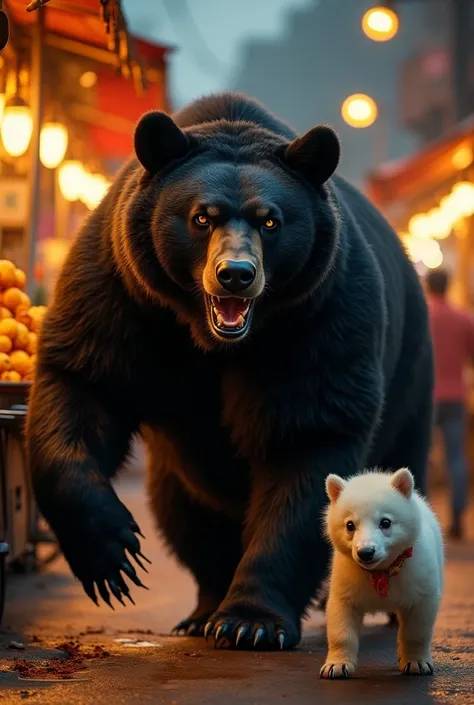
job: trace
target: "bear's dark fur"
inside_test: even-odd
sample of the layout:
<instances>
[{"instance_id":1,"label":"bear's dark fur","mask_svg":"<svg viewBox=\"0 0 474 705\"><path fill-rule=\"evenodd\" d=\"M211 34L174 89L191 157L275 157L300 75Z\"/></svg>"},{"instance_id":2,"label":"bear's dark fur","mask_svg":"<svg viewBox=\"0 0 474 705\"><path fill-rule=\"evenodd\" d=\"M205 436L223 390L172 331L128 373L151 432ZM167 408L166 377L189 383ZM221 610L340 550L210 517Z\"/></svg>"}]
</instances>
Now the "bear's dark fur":
<instances>
[{"instance_id":1,"label":"bear's dark fur","mask_svg":"<svg viewBox=\"0 0 474 705\"><path fill-rule=\"evenodd\" d=\"M201 99L170 118L158 112L144 116L135 134L136 157L124 167L106 197L84 225L67 259L43 328L29 412L28 443L33 482L39 506L56 533L67 560L91 598L130 595L121 572L140 583L124 549L139 557L138 526L109 483L126 457L133 434L141 432L149 448L149 492L158 525L174 555L193 573L199 588L198 606L180 626L192 633L212 633L222 645L293 647L301 637L301 619L327 569L328 548L321 534L321 512L325 502L324 479L330 471L346 477L368 465L411 468L423 491L431 424L432 357L425 304L418 278L394 232L371 204L343 179L332 176L339 160L339 143L331 129L318 126L300 138L256 102L228 93Z\"/></svg>"}]
</instances>

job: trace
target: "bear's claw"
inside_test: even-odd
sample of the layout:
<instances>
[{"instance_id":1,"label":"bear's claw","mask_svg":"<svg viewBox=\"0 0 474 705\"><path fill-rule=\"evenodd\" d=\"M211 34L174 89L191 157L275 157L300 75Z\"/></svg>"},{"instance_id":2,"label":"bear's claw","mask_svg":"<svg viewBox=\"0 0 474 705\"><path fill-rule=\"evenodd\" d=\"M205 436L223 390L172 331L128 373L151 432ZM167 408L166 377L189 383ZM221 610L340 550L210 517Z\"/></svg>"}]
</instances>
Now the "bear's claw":
<instances>
[{"instance_id":1,"label":"bear's claw","mask_svg":"<svg viewBox=\"0 0 474 705\"><path fill-rule=\"evenodd\" d=\"M217 629L215 633L215 648L217 648L217 645L220 639L224 636L226 631L227 631L227 626L225 623L220 625Z\"/></svg>"},{"instance_id":2,"label":"bear's claw","mask_svg":"<svg viewBox=\"0 0 474 705\"><path fill-rule=\"evenodd\" d=\"M433 675L434 671L431 663L426 661L409 661L405 663L401 660L399 662L402 674L407 675L423 676L424 675Z\"/></svg>"},{"instance_id":3,"label":"bear's claw","mask_svg":"<svg viewBox=\"0 0 474 705\"><path fill-rule=\"evenodd\" d=\"M201 636L202 627L198 623L194 622L189 623L189 620L184 620L184 621L175 626L171 631L171 634L174 635L181 636L181 632L185 636Z\"/></svg>"},{"instance_id":4,"label":"bear's claw","mask_svg":"<svg viewBox=\"0 0 474 705\"><path fill-rule=\"evenodd\" d=\"M239 628L236 635L235 645L238 646L240 640L245 636L248 631L249 627L250 626L245 624L240 627Z\"/></svg>"},{"instance_id":5,"label":"bear's claw","mask_svg":"<svg viewBox=\"0 0 474 705\"><path fill-rule=\"evenodd\" d=\"M172 629L171 634L198 637L204 636L204 629L208 619L209 619L209 614L202 615L198 614L193 614L179 623Z\"/></svg>"},{"instance_id":6,"label":"bear's claw","mask_svg":"<svg viewBox=\"0 0 474 705\"><path fill-rule=\"evenodd\" d=\"M267 617L253 620L231 619L221 618L217 615L207 623L204 630L204 635L206 639L213 635L215 648L264 649L277 649L282 650L296 646L299 640L299 636L296 631L292 638L285 627L276 624Z\"/></svg>"},{"instance_id":7,"label":"bear's claw","mask_svg":"<svg viewBox=\"0 0 474 705\"><path fill-rule=\"evenodd\" d=\"M261 641L265 634L265 629L262 627L256 628L253 644L254 647L256 647L260 641Z\"/></svg>"},{"instance_id":8,"label":"bear's claw","mask_svg":"<svg viewBox=\"0 0 474 705\"><path fill-rule=\"evenodd\" d=\"M122 605L127 606L125 597L131 604L135 604L124 576L128 577L137 586L148 589L139 578L135 569L130 561L132 557L136 560L138 565L144 568L141 561L137 558L137 554L146 562L151 562L141 553L139 542L135 534L139 531L135 521L129 520L120 528L113 524L107 525L106 521L94 528L94 532L87 524L82 530L85 538L79 532L74 536L59 537L63 552L74 573L79 579L87 596L99 607L99 596L110 608L114 609L111 599L113 595ZM85 552L83 547L84 543L92 547L92 551Z\"/></svg>"},{"instance_id":9,"label":"bear's claw","mask_svg":"<svg viewBox=\"0 0 474 705\"><path fill-rule=\"evenodd\" d=\"M331 662L326 662L320 670L320 678L327 679L346 679L351 677L355 672L355 664L350 662L345 663Z\"/></svg>"}]
</instances>

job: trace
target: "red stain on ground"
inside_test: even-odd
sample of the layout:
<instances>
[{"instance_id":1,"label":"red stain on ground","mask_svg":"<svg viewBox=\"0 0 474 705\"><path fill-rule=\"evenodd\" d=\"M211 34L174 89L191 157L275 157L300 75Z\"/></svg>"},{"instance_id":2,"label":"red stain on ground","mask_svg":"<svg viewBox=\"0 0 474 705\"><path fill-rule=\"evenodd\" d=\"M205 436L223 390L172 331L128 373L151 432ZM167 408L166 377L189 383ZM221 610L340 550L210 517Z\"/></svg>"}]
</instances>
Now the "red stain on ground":
<instances>
[{"instance_id":1,"label":"red stain on ground","mask_svg":"<svg viewBox=\"0 0 474 705\"><path fill-rule=\"evenodd\" d=\"M31 679L49 679L53 678L62 679L70 679L78 672L85 668L87 660L105 658L111 655L102 647L97 645L88 650L84 650L81 644L76 641L68 641L60 644L55 648L66 653L66 658L57 658L48 660L34 661L29 661L25 659L14 659L12 670L18 673L19 677Z\"/></svg>"}]
</instances>

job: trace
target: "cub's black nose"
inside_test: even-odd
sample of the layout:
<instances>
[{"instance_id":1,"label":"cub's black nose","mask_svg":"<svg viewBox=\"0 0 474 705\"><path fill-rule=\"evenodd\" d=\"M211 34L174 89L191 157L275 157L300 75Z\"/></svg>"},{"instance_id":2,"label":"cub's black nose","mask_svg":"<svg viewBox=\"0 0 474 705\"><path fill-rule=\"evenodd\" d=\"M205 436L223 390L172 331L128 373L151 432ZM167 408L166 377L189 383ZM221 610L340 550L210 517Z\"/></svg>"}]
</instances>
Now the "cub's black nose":
<instances>
[{"instance_id":1,"label":"cub's black nose","mask_svg":"<svg viewBox=\"0 0 474 705\"><path fill-rule=\"evenodd\" d=\"M357 550L357 554L360 560L366 563L368 563L372 561L375 553L375 549L371 547L363 547Z\"/></svg>"},{"instance_id":2,"label":"cub's black nose","mask_svg":"<svg viewBox=\"0 0 474 705\"><path fill-rule=\"evenodd\" d=\"M216 272L217 279L224 289L234 294L243 291L253 283L256 277L256 268L253 263L247 260L224 260L217 265Z\"/></svg>"}]
</instances>

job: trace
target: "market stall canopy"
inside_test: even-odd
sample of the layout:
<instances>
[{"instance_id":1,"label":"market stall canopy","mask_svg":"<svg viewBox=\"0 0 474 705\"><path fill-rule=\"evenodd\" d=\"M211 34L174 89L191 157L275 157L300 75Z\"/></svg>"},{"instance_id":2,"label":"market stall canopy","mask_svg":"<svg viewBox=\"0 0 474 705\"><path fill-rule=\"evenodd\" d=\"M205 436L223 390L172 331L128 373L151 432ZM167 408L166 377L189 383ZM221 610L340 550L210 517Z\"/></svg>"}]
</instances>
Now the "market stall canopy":
<instances>
[{"instance_id":1,"label":"market stall canopy","mask_svg":"<svg viewBox=\"0 0 474 705\"><path fill-rule=\"evenodd\" d=\"M419 193L437 189L439 185L452 179L454 175L470 167L473 161L474 149L474 115L471 115L443 138L433 143L412 157L389 163L380 167L368 176L368 194L377 206L383 209L398 202L409 202L416 199Z\"/></svg>"},{"instance_id":2,"label":"market stall canopy","mask_svg":"<svg viewBox=\"0 0 474 705\"><path fill-rule=\"evenodd\" d=\"M88 94L87 104L70 104L71 117L87 126L91 146L101 157L118 161L128 157L131 151L134 126L141 115L151 109L169 110L166 81L166 57L171 48L131 35L120 24L121 32L113 22L108 35L98 0L51 0L37 11L26 12L28 2L24 0L4 0L4 6L11 19L12 44L14 45L16 29L32 30L39 11L44 13L45 41L46 45L93 62L97 81Z\"/></svg>"}]
</instances>

